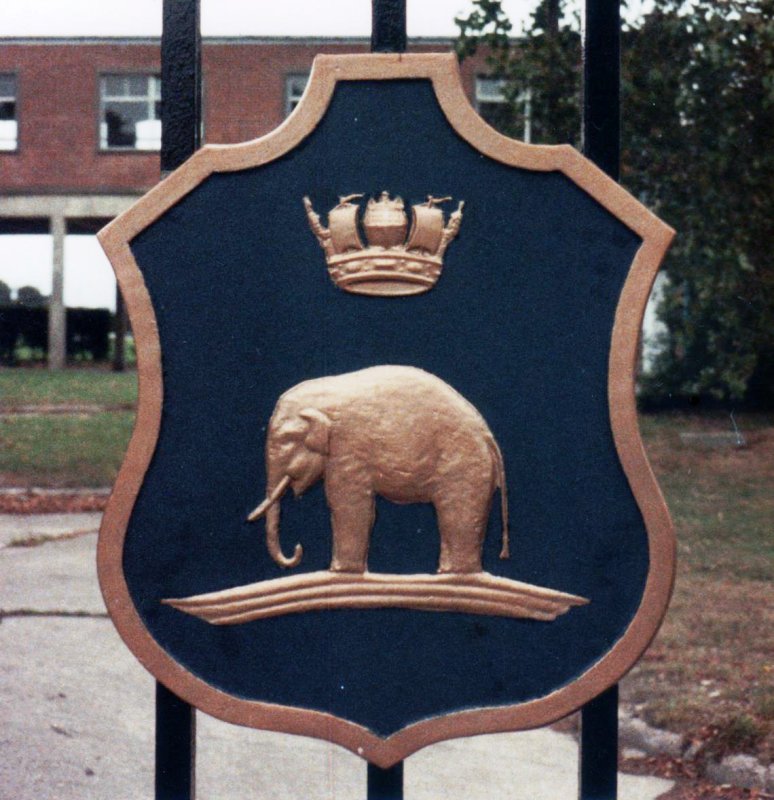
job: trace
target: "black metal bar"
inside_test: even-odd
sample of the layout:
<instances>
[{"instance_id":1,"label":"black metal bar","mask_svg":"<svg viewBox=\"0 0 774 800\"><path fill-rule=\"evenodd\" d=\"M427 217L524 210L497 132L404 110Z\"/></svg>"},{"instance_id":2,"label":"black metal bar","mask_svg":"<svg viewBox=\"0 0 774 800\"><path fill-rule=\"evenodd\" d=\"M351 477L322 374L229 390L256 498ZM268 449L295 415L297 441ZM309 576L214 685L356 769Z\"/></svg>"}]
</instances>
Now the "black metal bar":
<instances>
[{"instance_id":1,"label":"black metal bar","mask_svg":"<svg viewBox=\"0 0 774 800\"><path fill-rule=\"evenodd\" d=\"M579 771L579 800L617 800L618 722L618 686L614 685L584 706L581 713L581 733Z\"/></svg>"},{"instance_id":2,"label":"black metal bar","mask_svg":"<svg viewBox=\"0 0 774 800\"><path fill-rule=\"evenodd\" d=\"M163 25L161 43L161 85L162 97L161 110L162 128L161 169L163 174L175 169L191 156L200 145L201 125L201 61L200 0L163 0Z\"/></svg>"},{"instance_id":3,"label":"black metal bar","mask_svg":"<svg viewBox=\"0 0 774 800\"><path fill-rule=\"evenodd\" d=\"M403 800L403 781L404 763L400 761L390 768L384 769L368 763L367 786L367 800Z\"/></svg>"},{"instance_id":4,"label":"black metal bar","mask_svg":"<svg viewBox=\"0 0 774 800\"><path fill-rule=\"evenodd\" d=\"M192 707L160 683L156 683L156 692L155 800L195 800L195 712Z\"/></svg>"},{"instance_id":5,"label":"black metal bar","mask_svg":"<svg viewBox=\"0 0 774 800\"><path fill-rule=\"evenodd\" d=\"M75 235L84 235L93 236L102 228L110 222L112 218L108 217L66 217L66 232L68 236Z\"/></svg>"},{"instance_id":6,"label":"black metal bar","mask_svg":"<svg viewBox=\"0 0 774 800\"><path fill-rule=\"evenodd\" d=\"M200 0L163 0L163 22L161 44L161 119L162 125L161 176L175 169L191 156L200 145L201 123L201 61ZM160 683L156 683L156 698L155 800L195 800L195 709Z\"/></svg>"},{"instance_id":7,"label":"black metal bar","mask_svg":"<svg viewBox=\"0 0 774 800\"><path fill-rule=\"evenodd\" d=\"M371 52L405 52L407 48L406 0L372 0L372 23Z\"/></svg>"},{"instance_id":8,"label":"black metal bar","mask_svg":"<svg viewBox=\"0 0 774 800\"><path fill-rule=\"evenodd\" d=\"M405 52L407 47L406 0L372 0L372 23L371 52ZM369 763L367 770L367 800L403 800L403 779L404 765L401 761L391 767L383 769Z\"/></svg>"},{"instance_id":9,"label":"black metal bar","mask_svg":"<svg viewBox=\"0 0 774 800\"><path fill-rule=\"evenodd\" d=\"M50 217L33 217L29 218L23 217L0 217L0 235L13 234L41 234L48 235L51 231Z\"/></svg>"},{"instance_id":10,"label":"black metal bar","mask_svg":"<svg viewBox=\"0 0 774 800\"><path fill-rule=\"evenodd\" d=\"M116 307L114 323L114 353L112 367L113 371L119 372L123 372L126 366L125 349L125 344L127 328L127 313L120 288L117 284L115 297L116 303Z\"/></svg>"},{"instance_id":11,"label":"black metal bar","mask_svg":"<svg viewBox=\"0 0 774 800\"><path fill-rule=\"evenodd\" d=\"M620 170L620 0L586 0L583 30L583 110L582 137L584 154L614 179L618 181ZM615 800L617 795L618 723L618 687L615 685L584 706L581 712L581 734L579 768L579 800Z\"/></svg>"},{"instance_id":12,"label":"black metal bar","mask_svg":"<svg viewBox=\"0 0 774 800\"><path fill-rule=\"evenodd\" d=\"M583 30L583 116L582 137L584 154L617 181L619 176L620 146L620 0L586 0Z\"/></svg>"}]
</instances>

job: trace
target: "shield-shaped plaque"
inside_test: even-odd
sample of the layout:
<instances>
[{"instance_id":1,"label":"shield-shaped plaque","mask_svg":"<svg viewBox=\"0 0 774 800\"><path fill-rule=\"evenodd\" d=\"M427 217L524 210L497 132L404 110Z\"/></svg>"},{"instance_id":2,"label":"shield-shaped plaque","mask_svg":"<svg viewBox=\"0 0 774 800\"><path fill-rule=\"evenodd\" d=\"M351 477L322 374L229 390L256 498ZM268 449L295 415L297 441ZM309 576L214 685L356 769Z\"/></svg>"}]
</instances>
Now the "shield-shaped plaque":
<instances>
[{"instance_id":1,"label":"shield-shaped plaque","mask_svg":"<svg viewBox=\"0 0 774 800\"><path fill-rule=\"evenodd\" d=\"M111 616L127 644L157 679L200 709L234 723L330 739L383 767L444 738L539 726L574 710L622 677L647 647L665 611L673 581L674 543L669 517L643 451L636 423L634 380L640 324L651 283L674 232L570 146L531 146L501 136L479 118L464 96L454 57L435 55L319 56L300 106L273 134L242 145L205 147L100 234L125 296L137 344L141 388L137 426L100 531L100 581Z\"/></svg>"}]
</instances>

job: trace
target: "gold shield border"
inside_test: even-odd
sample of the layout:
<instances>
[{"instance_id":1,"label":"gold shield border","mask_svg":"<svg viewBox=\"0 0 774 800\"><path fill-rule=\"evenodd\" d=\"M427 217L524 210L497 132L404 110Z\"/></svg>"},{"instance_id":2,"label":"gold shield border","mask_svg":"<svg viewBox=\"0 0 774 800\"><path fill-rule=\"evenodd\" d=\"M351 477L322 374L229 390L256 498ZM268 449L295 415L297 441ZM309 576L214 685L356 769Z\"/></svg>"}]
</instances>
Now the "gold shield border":
<instances>
[{"instance_id":1,"label":"gold shield border","mask_svg":"<svg viewBox=\"0 0 774 800\"><path fill-rule=\"evenodd\" d=\"M640 324L655 275L675 232L571 146L529 145L500 135L480 118L465 96L455 56L451 54L422 54L319 55L315 59L307 88L296 110L281 126L262 138L236 145L207 145L99 233L99 239L114 268L132 321L137 344L139 401L135 429L101 525L97 556L100 585L111 618L128 647L156 678L189 703L215 717L246 726L321 738L341 745L384 769L429 744L455 737L532 728L550 723L573 711L619 680L648 647L666 611L674 581L675 539L669 514L648 462L637 425L634 385ZM161 419L163 388L160 344L153 306L129 245L131 240L212 173L234 171L267 164L293 149L315 129L330 103L337 81L409 79L430 79L447 122L465 140L488 157L511 166L534 171L560 171L643 239L624 285L616 310L609 360L608 396L612 430L618 455L645 522L648 535L650 567L641 604L624 634L600 660L573 682L545 696L518 705L464 710L415 723L384 739L364 727L323 712L236 698L195 677L161 648L146 629L131 600L122 569L123 542L132 510L156 445Z\"/></svg>"}]
</instances>

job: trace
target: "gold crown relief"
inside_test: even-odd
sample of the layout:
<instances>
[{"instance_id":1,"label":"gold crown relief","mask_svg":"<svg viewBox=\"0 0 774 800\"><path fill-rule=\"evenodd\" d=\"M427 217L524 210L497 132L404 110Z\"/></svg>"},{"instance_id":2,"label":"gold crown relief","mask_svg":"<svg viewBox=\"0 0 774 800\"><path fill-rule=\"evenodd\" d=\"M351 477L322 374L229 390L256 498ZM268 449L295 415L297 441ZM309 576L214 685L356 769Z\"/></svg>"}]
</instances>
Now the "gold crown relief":
<instances>
[{"instance_id":1,"label":"gold crown relief","mask_svg":"<svg viewBox=\"0 0 774 800\"><path fill-rule=\"evenodd\" d=\"M339 203L328 213L328 227L323 226L308 196L303 199L310 226L325 254L330 276L339 287L349 292L370 295L396 296L416 294L427 291L435 285L443 268L443 257L450 242L456 237L461 224L464 202L461 201L446 223L440 204L453 198L428 196L426 202L412 206L412 227L407 239L408 221L401 197L392 198L385 190L378 199L369 198L361 224L369 246L364 246L361 240L358 221L359 205L353 201L363 198L364 194L351 194L339 198Z\"/></svg>"}]
</instances>

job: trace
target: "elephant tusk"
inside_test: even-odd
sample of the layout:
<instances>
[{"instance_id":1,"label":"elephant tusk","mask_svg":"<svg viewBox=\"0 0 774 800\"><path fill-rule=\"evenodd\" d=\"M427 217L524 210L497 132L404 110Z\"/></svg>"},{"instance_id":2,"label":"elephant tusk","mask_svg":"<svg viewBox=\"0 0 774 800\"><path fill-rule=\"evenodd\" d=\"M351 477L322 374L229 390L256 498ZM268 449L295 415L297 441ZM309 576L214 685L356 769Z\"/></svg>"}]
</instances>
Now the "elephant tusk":
<instances>
[{"instance_id":1,"label":"elephant tusk","mask_svg":"<svg viewBox=\"0 0 774 800\"><path fill-rule=\"evenodd\" d=\"M281 498L291 482L290 476L286 475L266 499L247 516L247 521L253 522L263 516L268 509Z\"/></svg>"}]
</instances>

